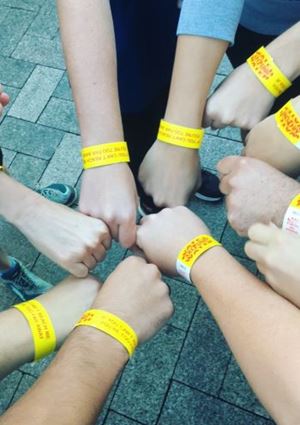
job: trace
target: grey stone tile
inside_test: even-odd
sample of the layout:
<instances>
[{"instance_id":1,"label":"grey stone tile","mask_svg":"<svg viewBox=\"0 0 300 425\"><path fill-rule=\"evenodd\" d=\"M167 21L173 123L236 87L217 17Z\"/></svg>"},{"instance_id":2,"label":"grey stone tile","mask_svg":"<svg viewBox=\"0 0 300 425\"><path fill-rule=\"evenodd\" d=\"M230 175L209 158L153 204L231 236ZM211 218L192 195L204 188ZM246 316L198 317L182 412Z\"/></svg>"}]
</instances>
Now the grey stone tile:
<instances>
[{"instance_id":1,"label":"grey stone tile","mask_svg":"<svg viewBox=\"0 0 300 425\"><path fill-rule=\"evenodd\" d=\"M57 182L73 185L77 182L82 170L82 166L80 152L80 141L79 137L70 134L66 134L59 146L56 150L42 178L39 183L39 186L46 186L52 183Z\"/></svg>"},{"instance_id":2,"label":"grey stone tile","mask_svg":"<svg viewBox=\"0 0 300 425\"><path fill-rule=\"evenodd\" d=\"M42 65L56 68L65 70L65 66L63 56L60 40L58 37L51 39L47 39L43 37L38 37L28 34L26 34L18 45L13 54L13 57L17 59L21 59L38 64Z\"/></svg>"},{"instance_id":3,"label":"grey stone tile","mask_svg":"<svg viewBox=\"0 0 300 425\"><path fill-rule=\"evenodd\" d=\"M173 317L169 323L174 326L185 331L187 330L189 326L195 310L198 300L198 292L193 286L189 285L177 280L164 277L163 276L163 280L169 285L171 292L171 298L174 304L175 310Z\"/></svg>"},{"instance_id":4,"label":"grey stone tile","mask_svg":"<svg viewBox=\"0 0 300 425\"><path fill-rule=\"evenodd\" d=\"M232 255L236 255L243 258L247 258L245 253L244 250L244 246L247 240L247 238L243 238L238 235L231 227L228 222L227 224L221 241L223 245Z\"/></svg>"},{"instance_id":5,"label":"grey stone tile","mask_svg":"<svg viewBox=\"0 0 300 425\"><path fill-rule=\"evenodd\" d=\"M0 56L1 82L2 84L18 88L22 88L25 83L34 69L34 65L28 62L14 59L9 57Z\"/></svg>"},{"instance_id":6,"label":"grey stone tile","mask_svg":"<svg viewBox=\"0 0 300 425\"><path fill-rule=\"evenodd\" d=\"M113 241L112 246L112 247L107 253L107 255L104 261L98 264L96 268L94 269L93 274L99 279L104 282L108 276L108 275L112 273L112 272L122 260L125 256L126 252L126 249L122 248L119 244Z\"/></svg>"},{"instance_id":7,"label":"grey stone tile","mask_svg":"<svg viewBox=\"0 0 300 425\"><path fill-rule=\"evenodd\" d=\"M101 412L97 419L97 420L95 425L104 425L102 424L106 423L106 419L112 400L119 382L120 378L121 377L119 377L114 384L114 385L108 396L104 405L101 410Z\"/></svg>"},{"instance_id":8,"label":"grey stone tile","mask_svg":"<svg viewBox=\"0 0 300 425\"><path fill-rule=\"evenodd\" d=\"M179 383L174 382L171 387L159 421L159 425L223 425L227 424L234 425L271 425L272 422L258 416L252 414L222 401L211 397L198 391L185 386Z\"/></svg>"},{"instance_id":9,"label":"grey stone tile","mask_svg":"<svg viewBox=\"0 0 300 425\"><path fill-rule=\"evenodd\" d=\"M27 373L37 378L42 374L52 361L55 356L55 353L54 353L44 358L37 362L33 362L25 364L21 367L20 366L20 371Z\"/></svg>"},{"instance_id":10,"label":"grey stone tile","mask_svg":"<svg viewBox=\"0 0 300 425\"><path fill-rule=\"evenodd\" d=\"M226 76L232 72L233 68L229 60L227 55L225 55L217 71L217 74L225 75Z\"/></svg>"},{"instance_id":11,"label":"grey stone tile","mask_svg":"<svg viewBox=\"0 0 300 425\"><path fill-rule=\"evenodd\" d=\"M33 122L35 123L44 109L63 74L63 71L52 68L40 66L37 66L18 96L8 114L10 116Z\"/></svg>"},{"instance_id":12,"label":"grey stone tile","mask_svg":"<svg viewBox=\"0 0 300 425\"><path fill-rule=\"evenodd\" d=\"M5 19L7 15L10 10L8 7L2 6L1 0L0 2L0 24Z\"/></svg>"},{"instance_id":13,"label":"grey stone tile","mask_svg":"<svg viewBox=\"0 0 300 425\"><path fill-rule=\"evenodd\" d=\"M12 163L10 167L10 172L13 177L20 182L27 186L31 188L35 187L42 174L47 166L47 161L37 158L18 153Z\"/></svg>"},{"instance_id":14,"label":"grey stone tile","mask_svg":"<svg viewBox=\"0 0 300 425\"><path fill-rule=\"evenodd\" d=\"M121 379L120 384L115 394L111 407L113 410L146 424L154 424L158 416L180 351L185 333L168 325L152 340L138 350L136 354L131 360L125 370Z\"/></svg>"},{"instance_id":15,"label":"grey stone tile","mask_svg":"<svg viewBox=\"0 0 300 425\"><path fill-rule=\"evenodd\" d=\"M239 155L242 149L242 145L233 141L215 136L210 135L206 135L203 142L201 149L201 163L204 168L216 169L217 163L222 159L227 156L232 155Z\"/></svg>"},{"instance_id":16,"label":"grey stone tile","mask_svg":"<svg viewBox=\"0 0 300 425\"><path fill-rule=\"evenodd\" d=\"M13 160L17 154L15 151L13 151L6 149L2 149L4 159L4 163L6 167L9 167Z\"/></svg>"},{"instance_id":17,"label":"grey stone tile","mask_svg":"<svg viewBox=\"0 0 300 425\"><path fill-rule=\"evenodd\" d=\"M64 74L55 91L53 95L54 97L66 100L72 101L72 93L67 73L64 73Z\"/></svg>"},{"instance_id":18,"label":"grey stone tile","mask_svg":"<svg viewBox=\"0 0 300 425\"><path fill-rule=\"evenodd\" d=\"M211 203L206 202L193 197L188 204L188 207L206 223L214 237L219 240L225 227L227 218L226 213L225 206L223 202Z\"/></svg>"},{"instance_id":19,"label":"grey stone tile","mask_svg":"<svg viewBox=\"0 0 300 425\"><path fill-rule=\"evenodd\" d=\"M46 0L40 10L37 16L34 20L28 31L28 33L36 36L40 36L51 39L55 36L58 30L58 21L57 17L55 0Z\"/></svg>"},{"instance_id":20,"label":"grey stone tile","mask_svg":"<svg viewBox=\"0 0 300 425\"><path fill-rule=\"evenodd\" d=\"M220 331L207 308L201 299L195 314L191 327L188 334L179 360L176 367L175 376L177 380L200 390L202 390L213 395L217 395L221 387L222 383L231 354Z\"/></svg>"},{"instance_id":21,"label":"grey stone tile","mask_svg":"<svg viewBox=\"0 0 300 425\"><path fill-rule=\"evenodd\" d=\"M64 279L69 273L64 270L58 266L46 257L45 256L41 255L36 262L33 268L33 272L43 279L52 284L56 284Z\"/></svg>"},{"instance_id":22,"label":"grey stone tile","mask_svg":"<svg viewBox=\"0 0 300 425\"><path fill-rule=\"evenodd\" d=\"M9 406L13 405L16 401L22 397L30 388L34 383L36 380L37 379L29 375L26 375L24 374L21 380L17 390Z\"/></svg>"},{"instance_id":23,"label":"grey stone tile","mask_svg":"<svg viewBox=\"0 0 300 425\"><path fill-rule=\"evenodd\" d=\"M22 372L16 371L9 375L1 381L0 382L0 416L4 413L7 408L17 389L23 376Z\"/></svg>"},{"instance_id":24,"label":"grey stone tile","mask_svg":"<svg viewBox=\"0 0 300 425\"><path fill-rule=\"evenodd\" d=\"M220 395L221 398L235 405L270 419L269 415L256 398L255 394L251 390L247 381L234 358L232 358L226 375Z\"/></svg>"},{"instance_id":25,"label":"grey stone tile","mask_svg":"<svg viewBox=\"0 0 300 425\"><path fill-rule=\"evenodd\" d=\"M14 304L17 302L19 302L19 298L3 283L0 280L0 311L3 311L9 308ZM1 391L0 393L1 395Z\"/></svg>"},{"instance_id":26,"label":"grey stone tile","mask_svg":"<svg viewBox=\"0 0 300 425\"><path fill-rule=\"evenodd\" d=\"M117 413L113 412L109 412L109 414L105 422L104 421L105 425L136 425L137 423L136 421L129 419Z\"/></svg>"},{"instance_id":27,"label":"grey stone tile","mask_svg":"<svg viewBox=\"0 0 300 425\"><path fill-rule=\"evenodd\" d=\"M12 117L6 117L0 128L0 134L1 146L22 153L31 155L41 159L50 159L62 139L63 135L61 131L16 119Z\"/></svg>"},{"instance_id":28,"label":"grey stone tile","mask_svg":"<svg viewBox=\"0 0 300 425\"><path fill-rule=\"evenodd\" d=\"M220 130L219 132L219 136L225 138L229 138L227 139L234 140L240 142L242 141L241 136L241 132L239 128L231 127L225 127L225 128Z\"/></svg>"},{"instance_id":29,"label":"grey stone tile","mask_svg":"<svg viewBox=\"0 0 300 425\"><path fill-rule=\"evenodd\" d=\"M33 11L38 11L39 7L43 2L45 0L0 0L0 5L4 5L12 8L16 8Z\"/></svg>"},{"instance_id":30,"label":"grey stone tile","mask_svg":"<svg viewBox=\"0 0 300 425\"><path fill-rule=\"evenodd\" d=\"M68 132L72 133L79 134L79 128L76 117L76 113L74 103L69 101L52 97L44 111L39 119L39 123L62 130Z\"/></svg>"},{"instance_id":31,"label":"grey stone tile","mask_svg":"<svg viewBox=\"0 0 300 425\"><path fill-rule=\"evenodd\" d=\"M14 102L20 91L20 89L3 85L5 92L9 95L10 99L9 104L5 107L4 112L0 118L0 123L2 122L8 113L11 107L13 106Z\"/></svg>"},{"instance_id":32,"label":"grey stone tile","mask_svg":"<svg viewBox=\"0 0 300 425\"><path fill-rule=\"evenodd\" d=\"M2 55L7 56L11 55L20 40L31 23L34 17L34 13L32 12L15 8L11 8L6 15L5 19L1 22L0 33L0 51Z\"/></svg>"},{"instance_id":33,"label":"grey stone tile","mask_svg":"<svg viewBox=\"0 0 300 425\"><path fill-rule=\"evenodd\" d=\"M18 230L9 224L4 221L0 220L0 246L5 249L8 254L17 258L21 261L26 265L30 267L34 262L37 257L38 253L35 249Z\"/></svg>"}]
</instances>

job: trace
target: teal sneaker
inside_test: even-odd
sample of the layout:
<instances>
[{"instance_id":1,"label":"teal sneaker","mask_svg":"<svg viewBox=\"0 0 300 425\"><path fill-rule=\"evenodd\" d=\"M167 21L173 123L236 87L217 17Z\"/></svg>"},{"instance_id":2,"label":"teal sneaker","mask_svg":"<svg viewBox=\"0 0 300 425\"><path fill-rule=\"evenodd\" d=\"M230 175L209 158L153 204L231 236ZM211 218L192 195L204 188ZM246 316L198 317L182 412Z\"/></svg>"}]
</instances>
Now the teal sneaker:
<instances>
[{"instance_id":1,"label":"teal sneaker","mask_svg":"<svg viewBox=\"0 0 300 425\"><path fill-rule=\"evenodd\" d=\"M36 297L50 290L54 286L49 283L41 279L33 273L26 268L21 262L13 257L9 257L11 265L10 269L4 272L0 272L0 280L14 292L22 301L26 301Z\"/></svg>"},{"instance_id":2,"label":"teal sneaker","mask_svg":"<svg viewBox=\"0 0 300 425\"><path fill-rule=\"evenodd\" d=\"M44 197L51 201L71 207L78 199L78 193L76 189L72 186L60 183L55 183L43 188L37 189L37 193L41 194Z\"/></svg>"}]
</instances>

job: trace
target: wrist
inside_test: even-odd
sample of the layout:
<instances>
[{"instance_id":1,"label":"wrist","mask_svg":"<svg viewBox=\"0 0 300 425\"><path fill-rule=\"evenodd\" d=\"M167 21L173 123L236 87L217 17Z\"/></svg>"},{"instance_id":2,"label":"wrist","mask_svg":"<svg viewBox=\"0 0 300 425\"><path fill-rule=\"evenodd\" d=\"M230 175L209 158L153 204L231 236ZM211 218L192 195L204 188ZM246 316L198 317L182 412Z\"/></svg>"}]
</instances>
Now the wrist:
<instances>
[{"instance_id":1,"label":"wrist","mask_svg":"<svg viewBox=\"0 0 300 425\"><path fill-rule=\"evenodd\" d=\"M191 277L192 281L195 285L197 287L205 282L209 282L209 276L211 275L212 271L216 269L219 258L228 252L221 246L215 246L214 248L207 251L197 259L193 266L191 270Z\"/></svg>"},{"instance_id":2,"label":"wrist","mask_svg":"<svg viewBox=\"0 0 300 425\"><path fill-rule=\"evenodd\" d=\"M300 193L300 184L296 181L289 179L290 180L290 187L286 188L286 190L282 190L280 198L278 201L277 206L273 220L275 225L276 224L278 227L282 227L283 222L285 214L288 208L290 203L295 196Z\"/></svg>"}]
</instances>

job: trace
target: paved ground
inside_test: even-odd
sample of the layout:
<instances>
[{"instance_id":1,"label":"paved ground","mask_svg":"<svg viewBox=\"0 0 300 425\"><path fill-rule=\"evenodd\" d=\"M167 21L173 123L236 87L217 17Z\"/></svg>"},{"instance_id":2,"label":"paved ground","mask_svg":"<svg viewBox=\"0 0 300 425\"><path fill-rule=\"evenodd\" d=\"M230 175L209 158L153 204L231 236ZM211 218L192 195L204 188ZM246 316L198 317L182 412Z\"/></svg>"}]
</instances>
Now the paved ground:
<instances>
[{"instance_id":1,"label":"paved ground","mask_svg":"<svg viewBox=\"0 0 300 425\"><path fill-rule=\"evenodd\" d=\"M251 392L210 314L192 286L181 281L166 279L172 288L172 296L176 306L176 313L168 326L164 328L156 338L138 351L123 373L118 383L115 387L97 424L116 425L150 424L173 425L264 425L272 423ZM0 0L0 78L12 100L0 127L0 144L4 149L5 161L12 174L24 183L32 187L58 181L76 185L80 181L81 168L78 129L60 46L54 0ZM36 251L17 231L0 220L0 242L14 255L33 268L36 273L54 283L60 280L65 273ZM255 265L244 258L243 247L244 241L236 236L227 223L223 205L209 205L193 200L189 206L209 224L214 234L236 258L256 274ZM46 359L36 364L28 364L13 373L0 383L0 414L31 386L50 360ZM226 129L219 132L212 132L206 136L202 152L203 166L214 171L217 160L229 154L238 154L242 148L238 133L235 129ZM103 279L128 252L114 245L105 263L99 266L97 273ZM4 309L14 301L14 297L0 284L0 308ZM229 62L225 60L220 67L214 86L218 84L230 70Z\"/></svg>"}]
</instances>

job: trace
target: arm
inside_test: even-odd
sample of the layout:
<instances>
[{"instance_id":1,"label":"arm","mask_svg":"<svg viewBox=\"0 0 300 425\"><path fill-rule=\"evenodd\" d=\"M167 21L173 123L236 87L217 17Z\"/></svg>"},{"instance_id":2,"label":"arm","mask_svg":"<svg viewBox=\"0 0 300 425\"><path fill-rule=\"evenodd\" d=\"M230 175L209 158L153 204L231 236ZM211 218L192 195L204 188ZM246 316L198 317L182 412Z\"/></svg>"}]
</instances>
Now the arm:
<instances>
[{"instance_id":1,"label":"arm","mask_svg":"<svg viewBox=\"0 0 300 425\"><path fill-rule=\"evenodd\" d=\"M89 270L95 267L97 261L101 260L105 256L105 252L110 246L110 236L107 227L99 220L79 213L68 208L49 201L16 181L4 173L0 171L0 215L20 230L38 250L62 267L78 277L86 277ZM55 227L56 232L52 232Z\"/></svg>"},{"instance_id":2,"label":"arm","mask_svg":"<svg viewBox=\"0 0 300 425\"><path fill-rule=\"evenodd\" d=\"M178 30L178 39L171 85L165 118L169 122L187 127L198 128L202 127L202 119L208 92L219 64L228 46L229 42L233 42L234 36L239 20L243 4L243 0L230 0L224 9L224 3L220 1L184 0ZM201 173L198 150L169 145L156 140L156 141L146 155L140 168L139 177L146 193L151 194L157 206L173 206L186 204L191 194L201 185Z\"/></svg>"},{"instance_id":3,"label":"arm","mask_svg":"<svg viewBox=\"0 0 300 425\"><path fill-rule=\"evenodd\" d=\"M216 128L221 128L229 125L247 130L249 130L267 116L273 105L275 99L261 83L250 69L246 62L231 73L228 77L208 100L205 117L206 125ZM300 75L300 61L299 56L294 53L298 51L300 43L300 23L298 23L273 41L266 48L273 58L276 64L288 78L292 81Z\"/></svg>"},{"instance_id":4,"label":"arm","mask_svg":"<svg viewBox=\"0 0 300 425\"><path fill-rule=\"evenodd\" d=\"M81 131L83 147L105 143L124 140L121 116L118 96L116 55L113 24L108 0L99 1L95 0L57 0L63 45L77 111ZM114 237L119 238L122 244L127 247L133 244L135 236L136 193L133 177L127 164L115 164L113 165L85 170L83 178L80 202L80 210L84 213L104 220L108 225Z\"/></svg>"},{"instance_id":5,"label":"arm","mask_svg":"<svg viewBox=\"0 0 300 425\"><path fill-rule=\"evenodd\" d=\"M83 280L80 280L73 277L69 277L45 294L41 295L37 299L44 307L47 311L55 329L57 343L56 348L58 349L72 329L75 323L80 317L86 309L90 307L94 300L100 287L100 283L94 278L90 276ZM32 335L28 323L22 314L13 308L0 313L0 344L1 348L0 357L0 380L13 371L25 363L33 361L34 355L34 349Z\"/></svg>"},{"instance_id":6,"label":"arm","mask_svg":"<svg viewBox=\"0 0 300 425\"><path fill-rule=\"evenodd\" d=\"M83 326L78 328L72 333L52 364L31 390L6 413L0 420L1 425L19 424L24 425L50 425L54 424L59 425L90 425L94 423L101 408L116 378L128 360L128 354L121 344L110 336L90 327ZM173 309L167 285L162 282L157 268L136 257L131 257L120 264L110 276L99 293L92 308L105 310L116 315L128 323L135 331L138 337L139 343L143 343L154 335L172 315Z\"/></svg>"},{"instance_id":7,"label":"arm","mask_svg":"<svg viewBox=\"0 0 300 425\"><path fill-rule=\"evenodd\" d=\"M299 398L300 384L299 373L300 337L300 313L298 309L252 275L221 247L215 247L201 255L194 265L191 272L192 280L214 316L243 371L257 395L279 425L299 423ZM167 209L155 216L144 218L137 237L139 247L144 250L148 260L155 262L166 274L176 274L175 264L178 253L191 239L200 234L207 234L209 231L202 221L186 208L179 207L172 210Z\"/></svg>"},{"instance_id":8,"label":"arm","mask_svg":"<svg viewBox=\"0 0 300 425\"><path fill-rule=\"evenodd\" d=\"M221 176L220 190L226 195L226 204L229 223L240 236L247 236L249 227L256 223L263 223L268 224L271 222L275 223L278 227L282 226L285 213L291 201L300 191L300 183L294 179L290 178L264 162L251 158L229 156L225 158L218 163L218 170Z\"/></svg>"},{"instance_id":9,"label":"arm","mask_svg":"<svg viewBox=\"0 0 300 425\"><path fill-rule=\"evenodd\" d=\"M288 140L278 127L274 115L271 115L265 119L254 127L247 136L246 138L244 154L249 157L257 158L269 164L284 173L297 178L300 173L300 150ZM300 95L292 100L293 107L300 118Z\"/></svg>"}]
</instances>

